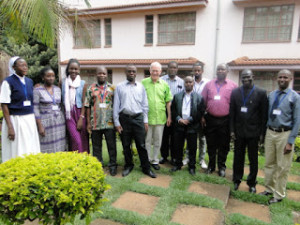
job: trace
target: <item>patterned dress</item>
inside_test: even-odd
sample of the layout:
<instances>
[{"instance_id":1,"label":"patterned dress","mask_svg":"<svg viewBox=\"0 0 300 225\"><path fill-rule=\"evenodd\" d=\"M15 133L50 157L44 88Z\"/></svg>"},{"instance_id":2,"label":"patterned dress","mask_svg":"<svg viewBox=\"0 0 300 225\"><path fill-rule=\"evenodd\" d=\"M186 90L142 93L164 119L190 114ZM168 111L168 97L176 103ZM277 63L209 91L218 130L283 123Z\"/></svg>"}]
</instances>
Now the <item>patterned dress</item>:
<instances>
[{"instance_id":1,"label":"patterned dress","mask_svg":"<svg viewBox=\"0 0 300 225\"><path fill-rule=\"evenodd\" d=\"M59 87L53 85L53 96L46 90L44 86L41 86L34 89L34 111L36 119L40 119L42 124L45 129L45 137L40 136L40 140L41 152L46 153L53 153L63 151L65 151L66 145L66 133L65 118L63 113L61 110L61 91Z\"/></svg>"}]
</instances>

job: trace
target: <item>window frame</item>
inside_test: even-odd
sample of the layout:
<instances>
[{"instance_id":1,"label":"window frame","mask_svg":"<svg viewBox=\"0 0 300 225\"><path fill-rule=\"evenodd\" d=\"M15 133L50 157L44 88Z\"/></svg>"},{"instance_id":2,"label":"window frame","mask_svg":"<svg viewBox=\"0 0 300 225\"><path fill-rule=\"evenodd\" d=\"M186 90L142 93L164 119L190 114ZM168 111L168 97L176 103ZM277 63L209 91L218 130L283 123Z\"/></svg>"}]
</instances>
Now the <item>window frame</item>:
<instances>
[{"instance_id":1,"label":"window frame","mask_svg":"<svg viewBox=\"0 0 300 225\"><path fill-rule=\"evenodd\" d=\"M145 46L153 46L154 38L154 15L145 15ZM146 18L150 16L152 16L152 32L148 32L147 29L147 22L151 21L150 20ZM152 34L152 43L147 43L147 34Z\"/></svg>"},{"instance_id":2,"label":"window frame","mask_svg":"<svg viewBox=\"0 0 300 225\"><path fill-rule=\"evenodd\" d=\"M104 18L104 39L105 43L104 47L107 48L112 47L112 22L111 18ZM108 35L107 31L107 27L106 29L107 22L109 20L110 28L110 32ZM107 37L110 37L110 44L107 44Z\"/></svg>"}]
</instances>

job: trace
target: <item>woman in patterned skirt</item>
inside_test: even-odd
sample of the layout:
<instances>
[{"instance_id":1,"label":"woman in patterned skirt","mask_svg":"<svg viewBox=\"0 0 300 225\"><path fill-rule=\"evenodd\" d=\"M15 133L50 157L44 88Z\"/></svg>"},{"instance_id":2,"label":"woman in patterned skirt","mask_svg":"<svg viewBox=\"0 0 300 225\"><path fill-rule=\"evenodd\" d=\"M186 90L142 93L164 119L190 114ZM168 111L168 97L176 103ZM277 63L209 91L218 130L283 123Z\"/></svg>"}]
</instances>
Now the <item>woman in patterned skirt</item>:
<instances>
[{"instance_id":1,"label":"woman in patterned skirt","mask_svg":"<svg viewBox=\"0 0 300 225\"><path fill-rule=\"evenodd\" d=\"M41 70L41 76L44 83L38 87L34 88L34 111L40 137L40 144L42 153L53 153L58 152L65 151L66 145L66 136L65 119L63 114L61 110L61 89L54 85L55 77L54 71L49 67L47 67Z\"/></svg>"}]
</instances>

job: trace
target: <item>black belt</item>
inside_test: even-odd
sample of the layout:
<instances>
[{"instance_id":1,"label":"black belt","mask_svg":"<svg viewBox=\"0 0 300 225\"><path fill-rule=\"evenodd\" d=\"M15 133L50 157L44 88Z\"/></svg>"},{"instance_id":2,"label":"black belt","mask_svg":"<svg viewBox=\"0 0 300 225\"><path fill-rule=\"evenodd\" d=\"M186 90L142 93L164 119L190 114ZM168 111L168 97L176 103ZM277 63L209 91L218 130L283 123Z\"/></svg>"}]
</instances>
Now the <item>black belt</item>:
<instances>
[{"instance_id":1,"label":"black belt","mask_svg":"<svg viewBox=\"0 0 300 225\"><path fill-rule=\"evenodd\" d=\"M124 116L128 118L133 118L134 119L142 115L142 113L140 113L132 115L127 114L123 113L120 113L120 116Z\"/></svg>"},{"instance_id":2,"label":"black belt","mask_svg":"<svg viewBox=\"0 0 300 225\"><path fill-rule=\"evenodd\" d=\"M284 132L289 131L292 129L288 127L275 128L270 126L268 126L268 130L269 129L275 132Z\"/></svg>"}]
</instances>

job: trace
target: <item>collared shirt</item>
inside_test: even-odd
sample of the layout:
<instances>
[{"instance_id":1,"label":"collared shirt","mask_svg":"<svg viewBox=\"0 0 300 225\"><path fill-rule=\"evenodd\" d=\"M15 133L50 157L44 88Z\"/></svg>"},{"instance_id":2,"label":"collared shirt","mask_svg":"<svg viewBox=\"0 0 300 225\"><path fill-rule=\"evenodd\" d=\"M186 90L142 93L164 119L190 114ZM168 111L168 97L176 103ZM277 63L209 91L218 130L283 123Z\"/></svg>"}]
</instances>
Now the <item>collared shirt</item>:
<instances>
[{"instance_id":1,"label":"collared shirt","mask_svg":"<svg viewBox=\"0 0 300 225\"><path fill-rule=\"evenodd\" d=\"M269 102L268 122L267 125L275 128L288 127L292 129L290 135L288 139L288 143L293 144L298 133L300 124L300 96L293 90L289 88L288 88L283 91L284 93L280 95L279 100L279 105L276 109L281 111L280 115L276 115L276 117L273 121L270 117L272 106L280 90L276 90L270 93L268 98Z\"/></svg>"},{"instance_id":2,"label":"collared shirt","mask_svg":"<svg viewBox=\"0 0 300 225\"><path fill-rule=\"evenodd\" d=\"M189 94L185 92L184 95L182 106L182 119L188 119L190 117L191 111L191 93L189 93Z\"/></svg>"},{"instance_id":3,"label":"collared shirt","mask_svg":"<svg viewBox=\"0 0 300 225\"><path fill-rule=\"evenodd\" d=\"M127 80L117 85L114 96L114 103L113 112L114 122L115 126L120 126L119 115L121 112L125 114L132 115L143 113L144 119L144 123L148 123L148 104L147 95L144 87L141 83L137 82L134 83L136 84L132 84Z\"/></svg>"},{"instance_id":4,"label":"collared shirt","mask_svg":"<svg viewBox=\"0 0 300 225\"><path fill-rule=\"evenodd\" d=\"M174 79L170 79L169 75L165 75L160 78L165 81L169 85L171 92L173 96L178 93L184 90L184 82L180 77L176 76L175 77Z\"/></svg>"},{"instance_id":5,"label":"collared shirt","mask_svg":"<svg viewBox=\"0 0 300 225\"><path fill-rule=\"evenodd\" d=\"M106 81L105 85L100 85L96 82L91 85L88 88L86 92L86 96L84 104L85 107L90 107L91 109L91 122L92 130L110 129L114 127L113 120L113 99L114 91L115 87L111 84L107 82Z\"/></svg>"},{"instance_id":6,"label":"collared shirt","mask_svg":"<svg viewBox=\"0 0 300 225\"><path fill-rule=\"evenodd\" d=\"M202 92L205 86L209 81L209 79L204 78L203 77L199 83L195 80L194 79L194 84L193 91L202 96Z\"/></svg>"},{"instance_id":7,"label":"collared shirt","mask_svg":"<svg viewBox=\"0 0 300 225\"><path fill-rule=\"evenodd\" d=\"M142 83L144 86L147 94L149 107L148 117L148 121L149 125L162 125L166 123L166 103L171 101L172 99L172 95L169 86L164 80L160 79L159 79L154 83L151 78L150 76L149 78L147 78L143 79Z\"/></svg>"},{"instance_id":8,"label":"collared shirt","mask_svg":"<svg viewBox=\"0 0 300 225\"><path fill-rule=\"evenodd\" d=\"M232 90L238 87L236 83L230 80L226 79L224 83L220 86L217 82L217 78L213 80L208 82L205 86L202 92L202 96L206 105L206 111L213 116L217 117L221 117L229 115L230 102L230 98Z\"/></svg>"}]
</instances>

